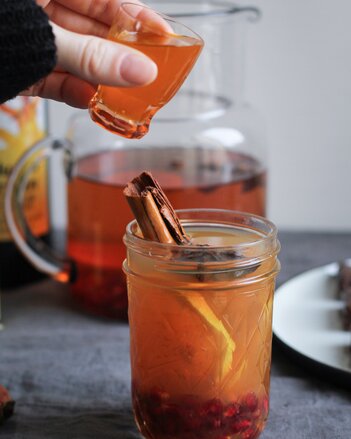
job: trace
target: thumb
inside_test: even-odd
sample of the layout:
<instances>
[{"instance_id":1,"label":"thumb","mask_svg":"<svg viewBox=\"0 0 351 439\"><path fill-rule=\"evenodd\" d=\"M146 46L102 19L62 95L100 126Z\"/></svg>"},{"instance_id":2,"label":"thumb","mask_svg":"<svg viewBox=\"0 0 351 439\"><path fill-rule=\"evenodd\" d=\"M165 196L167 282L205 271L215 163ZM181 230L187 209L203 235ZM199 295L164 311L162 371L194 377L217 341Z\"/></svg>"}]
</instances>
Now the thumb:
<instances>
[{"instance_id":1,"label":"thumb","mask_svg":"<svg viewBox=\"0 0 351 439\"><path fill-rule=\"evenodd\" d=\"M56 41L58 61L59 66L70 73L93 84L102 84L112 86L136 86L144 85L153 81L157 75L157 66L152 60L140 52L124 45L100 38L92 36L79 34L69 31L51 23L54 31Z\"/></svg>"}]
</instances>

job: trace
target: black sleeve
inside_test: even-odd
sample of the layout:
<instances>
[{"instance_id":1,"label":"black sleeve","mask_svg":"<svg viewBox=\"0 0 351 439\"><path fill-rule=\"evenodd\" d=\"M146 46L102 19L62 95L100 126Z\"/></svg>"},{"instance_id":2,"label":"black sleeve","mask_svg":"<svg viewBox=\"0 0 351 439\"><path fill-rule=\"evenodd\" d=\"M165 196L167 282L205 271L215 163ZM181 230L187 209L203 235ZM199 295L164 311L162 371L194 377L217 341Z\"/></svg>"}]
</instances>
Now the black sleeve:
<instances>
[{"instance_id":1,"label":"black sleeve","mask_svg":"<svg viewBox=\"0 0 351 439\"><path fill-rule=\"evenodd\" d=\"M14 97L21 91L32 85L50 73L56 64L56 48L54 35L47 16L43 9L36 4L34 0L0 0L0 103Z\"/></svg>"}]
</instances>

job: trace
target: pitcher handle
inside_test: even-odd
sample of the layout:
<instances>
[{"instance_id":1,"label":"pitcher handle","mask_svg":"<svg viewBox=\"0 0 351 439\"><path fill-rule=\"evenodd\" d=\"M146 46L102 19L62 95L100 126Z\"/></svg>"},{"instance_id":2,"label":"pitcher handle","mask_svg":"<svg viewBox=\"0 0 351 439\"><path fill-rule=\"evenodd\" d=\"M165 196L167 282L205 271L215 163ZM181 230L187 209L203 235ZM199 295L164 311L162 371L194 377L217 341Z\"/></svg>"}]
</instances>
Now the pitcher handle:
<instances>
[{"instance_id":1,"label":"pitcher handle","mask_svg":"<svg viewBox=\"0 0 351 439\"><path fill-rule=\"evenodd\" d=\"M40 271L49 275L53 278L61 282L75 281L75 263L66 258L63 258L58 255L41 240L34 236L28 224L24 214L23 203L24 195L27 183L30 176L34 169L44 160L51 156L53 152L58 149L65 149L66 142L53 139L49 137L35 144L23 154L12 170L9 176L6 188L5 197L5 217L10 233L15 244L21 253L28 259L30 263ZM32 162L26 169L26 165L31 158Z\"/></svg>"}]
</instances>

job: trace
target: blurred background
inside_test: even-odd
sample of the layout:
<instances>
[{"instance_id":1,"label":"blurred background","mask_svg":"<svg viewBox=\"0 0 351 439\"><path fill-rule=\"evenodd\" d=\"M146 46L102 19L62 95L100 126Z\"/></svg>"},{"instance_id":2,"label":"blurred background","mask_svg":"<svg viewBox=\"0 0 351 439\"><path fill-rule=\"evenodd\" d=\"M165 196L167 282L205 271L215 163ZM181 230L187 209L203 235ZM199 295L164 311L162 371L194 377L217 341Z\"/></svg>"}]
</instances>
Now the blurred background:
<instances>
[{"instance_id":1,"label":"blurred background","mask_svg":"<svg viewBox=\"0 0 351 439\"><path fill-rule=\"evenodd\" d=\"M351 187L351 81L351 34L348 30L351 13L351 2L347 0L332 2L316 0L251 0L240 0L239 5L255 5L262 10L262 19L248 30L246 52L245 92L248 99L261 113L265 122L267 137L269 180L268 185L268 215L281 229L351 231L351 207L349 191ZM80 111L71 109L62 104L50 102L50 113L51 131L55 137L64 135L69 116ZM57 214L56 225L60 225L63 215ZM55 206L58 212L63 213L64 206Z\"/></svg>"}]
</instances>

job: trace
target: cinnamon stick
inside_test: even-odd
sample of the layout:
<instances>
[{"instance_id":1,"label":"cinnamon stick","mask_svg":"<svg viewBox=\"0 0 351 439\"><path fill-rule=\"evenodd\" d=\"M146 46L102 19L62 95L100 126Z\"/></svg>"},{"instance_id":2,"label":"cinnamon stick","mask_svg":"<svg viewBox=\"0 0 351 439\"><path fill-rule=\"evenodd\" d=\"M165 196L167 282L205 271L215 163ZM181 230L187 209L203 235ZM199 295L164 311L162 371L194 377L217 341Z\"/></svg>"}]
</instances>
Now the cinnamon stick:
<instances>
[{"instance_id":1,"label":"cinnamon stick","mask_svg":"<svg viewBox=\"0 0 351 439\"><path fill-rule=\"evenodd\" d=\"M160 186L150 173L144 172L129 183L124 190L124 194L131 208L140 228L144 238L162 243L189 244L191 241L187 235L177 215L168 199Z\"/></svg>"}]
</instances>

